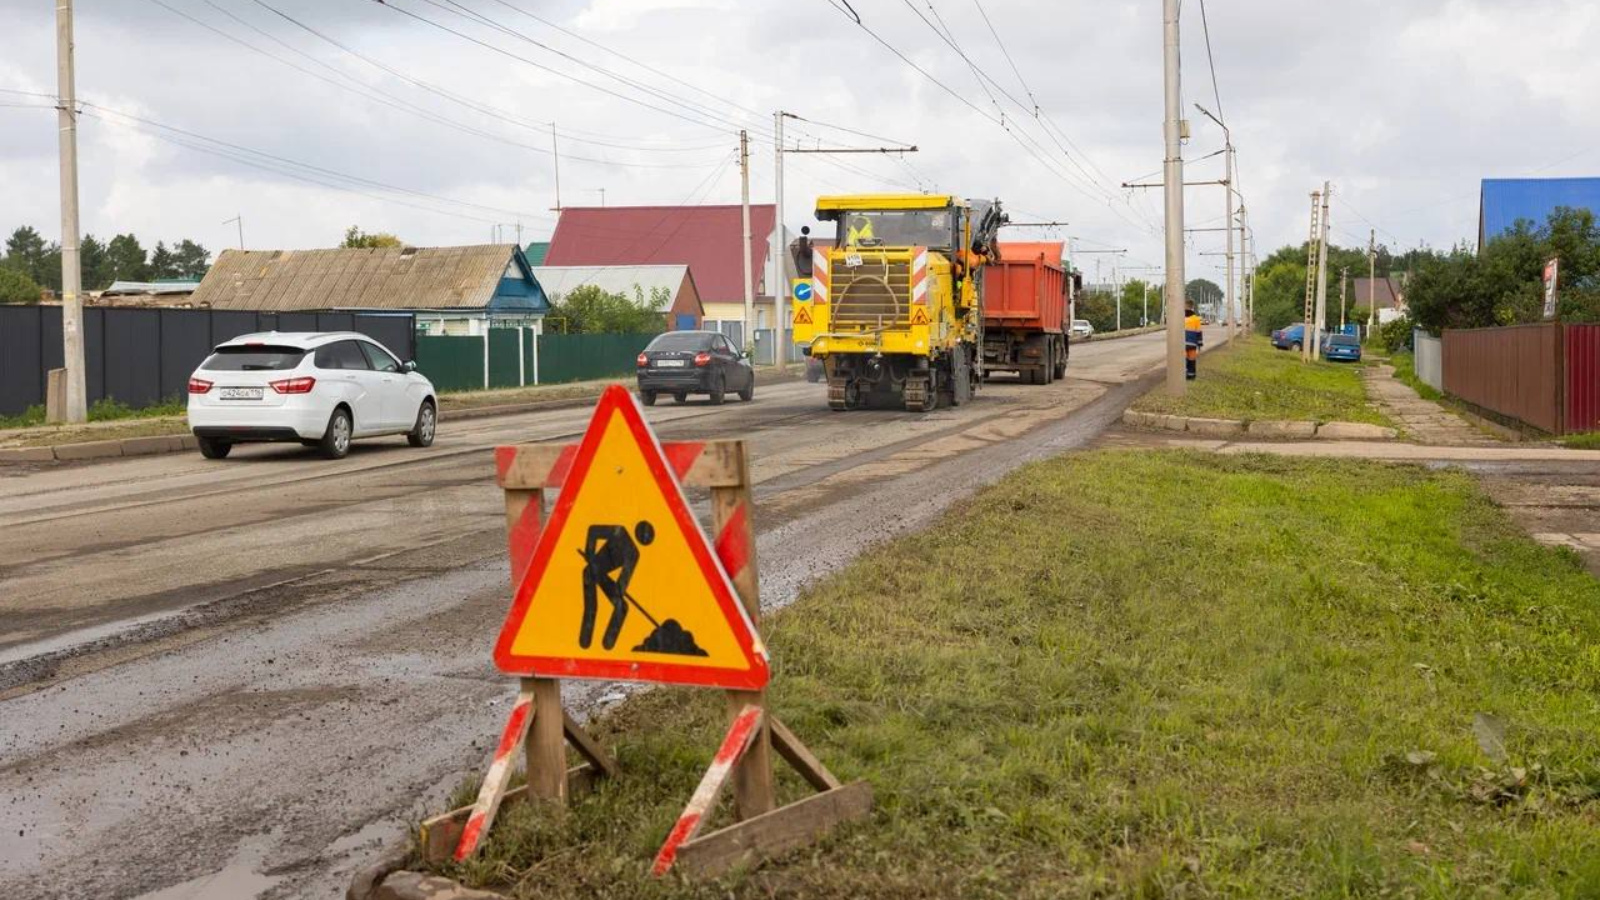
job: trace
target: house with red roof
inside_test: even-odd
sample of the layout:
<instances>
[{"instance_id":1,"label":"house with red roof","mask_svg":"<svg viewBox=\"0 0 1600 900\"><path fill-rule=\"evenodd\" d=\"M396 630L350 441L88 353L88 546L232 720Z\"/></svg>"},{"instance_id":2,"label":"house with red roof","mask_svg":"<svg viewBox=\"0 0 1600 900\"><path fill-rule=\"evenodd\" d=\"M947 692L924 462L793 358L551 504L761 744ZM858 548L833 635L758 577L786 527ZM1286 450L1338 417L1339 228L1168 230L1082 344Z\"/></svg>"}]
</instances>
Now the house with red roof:
<instances>
[{"instance_id":1,"label":"house with red roof","mask_svg":"<svg viewBox=\"0 0 1600 900\"><path fill-rule=\"evenodd\" d=\"M703 327L722 331L737 347L745 344L743 332L744 306L741 209L740 205L563 207L543 264L550 267L687 265L703 308ZM776 211L772 204L752 204L750 260L756 296L756 329L774 327L774 301L767 283L770 279L769 252ZM792 274L793 262L785 257L786 270Z\"/></svg>"}]
</instances>

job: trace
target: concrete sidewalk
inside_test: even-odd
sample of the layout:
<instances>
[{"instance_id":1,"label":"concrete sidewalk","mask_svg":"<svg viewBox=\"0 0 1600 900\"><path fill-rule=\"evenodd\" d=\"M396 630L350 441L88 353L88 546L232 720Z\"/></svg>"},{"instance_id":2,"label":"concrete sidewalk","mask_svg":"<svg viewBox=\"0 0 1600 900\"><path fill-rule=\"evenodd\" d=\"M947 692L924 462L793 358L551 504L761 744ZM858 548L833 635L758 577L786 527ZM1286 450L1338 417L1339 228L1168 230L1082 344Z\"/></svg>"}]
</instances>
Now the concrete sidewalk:
<instances>
[{"instance_id":1,"label":"concrete sidewalk","mask_svg":"<svg viewBox=\"0 0 1600 900\"><path fill-rule=\"evenodd\" d=\"M1385 364L1361 371L1366 393L1380 408L1384 415L1399 426L1408 438L1420 444L1434 446L1494 446L1501 443L1441 405L1423 398L1410 386L1394 377L1395 369Z\"/></svg>"},{"instance_id":2,"label":"concrete sidewalk","mask_svg":"<svg viewBox=\"0 0 1600 900\"><path fill-rule=\"evenodd\" d=\"M1529 462L1600 463L1600 450L1575 450L1551 444L1435 445L1366 441L1243 441L1196 439L1142 432L1123 431L1107 433L1100 445L1167 449L1186 449L1231 454L1257 453L1310 458L1351 458L1403 462L1423 462L1506 463Z\"/></svg>"}]
</instances>

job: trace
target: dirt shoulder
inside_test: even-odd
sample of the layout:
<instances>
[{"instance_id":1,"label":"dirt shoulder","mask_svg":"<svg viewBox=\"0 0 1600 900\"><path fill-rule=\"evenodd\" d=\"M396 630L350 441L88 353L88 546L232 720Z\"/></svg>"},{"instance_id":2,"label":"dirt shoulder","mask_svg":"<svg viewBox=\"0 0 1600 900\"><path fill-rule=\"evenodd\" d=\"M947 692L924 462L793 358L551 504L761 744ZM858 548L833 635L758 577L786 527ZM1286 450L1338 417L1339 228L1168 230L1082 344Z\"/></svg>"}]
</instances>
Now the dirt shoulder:
<instances>
[{"instance_id":1,"label":"dirt shoulder","mask_svg":"<svg viewBox=\"0 0 1600 900\"><path fill-rule=\"evenodd\" d=\"M770 706L843 780L868 779L879 799L875 818L766 868L712 884L645 879L645 867L696 783L725 724L725 701L714 692L654 690L619 703L595 728L631 773L557 817L524 805L506 811L482 859L443 872L526 897L1044 897L1145 892L1314 896L1427 893L1439 884L1515 884L1528 892L1569 895L1600 876L1593 823L1592 748L1600 731L1571 691L1597 687L1579 648L1600 641L1600 586L1571 555L1531 542L1466 474L1348 460L1296 460L1173 452L1092 451L1027 466L923 530L877 548L809 590L763 628L776 665ZM779 801L803 797L803 785L783 774Z\"/></svg>"}]
</instances>

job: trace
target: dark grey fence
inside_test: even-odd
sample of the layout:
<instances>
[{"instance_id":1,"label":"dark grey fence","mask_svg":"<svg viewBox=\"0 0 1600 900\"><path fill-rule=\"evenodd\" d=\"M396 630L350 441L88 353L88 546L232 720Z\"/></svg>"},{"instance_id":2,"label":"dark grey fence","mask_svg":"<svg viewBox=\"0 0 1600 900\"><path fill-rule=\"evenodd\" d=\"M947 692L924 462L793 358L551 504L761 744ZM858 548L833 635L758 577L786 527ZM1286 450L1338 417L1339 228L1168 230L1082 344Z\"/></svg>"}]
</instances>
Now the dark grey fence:
<instances>
[{"instance_id":1,"label":"dark grey fence","mask_svg":"<svg viewBox=\"0 0 1600 900\"><path fill-rule=\"evenodd\" d=\"M407 361L415 356L415 328L412 314L326 313L271 313L178 309L89 308L84 311L86 374L89 403L110 397L131 407L149 406L184 393L189 376L215 345L243 334L267 331L354 331L371 336ZM61 307L0 305L0 415L13 415L45 402L47 370L63 365Z\"/></svg>"}]
</instances>

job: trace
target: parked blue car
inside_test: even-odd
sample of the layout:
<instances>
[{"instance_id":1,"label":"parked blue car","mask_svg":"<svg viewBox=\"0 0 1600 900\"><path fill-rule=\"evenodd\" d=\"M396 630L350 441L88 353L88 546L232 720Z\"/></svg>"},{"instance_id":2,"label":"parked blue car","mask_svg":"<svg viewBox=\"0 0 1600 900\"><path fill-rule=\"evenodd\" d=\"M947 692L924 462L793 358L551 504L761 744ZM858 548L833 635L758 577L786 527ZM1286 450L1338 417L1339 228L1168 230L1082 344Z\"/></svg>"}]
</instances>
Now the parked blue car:
<instances>
[{"instance_id":1,"label":"parked blue car","mask_svg":"<svg viewBox=\"0 0 1600 900\"><path fill-rule=\"evenodd\" d=\"M1272 332L1271 339L1273 346L1278 349L1289 350L1301 350L1305 339L1306 327L1304 323L1292 325Z\"/></svg>"},{"instance_id":2,"label":"parked blue car","mask_svg":"<svg viewBox=\"0 0 1600 900\"><path fill-rule=\"evenodd\" d=\"M1325 360L1331 362L1360 362L1362 358L1361 344L1358 337L1346 334L1332 334L1325 338L1322 347L1322 355Z\"/></svg>"}]
</instances>

